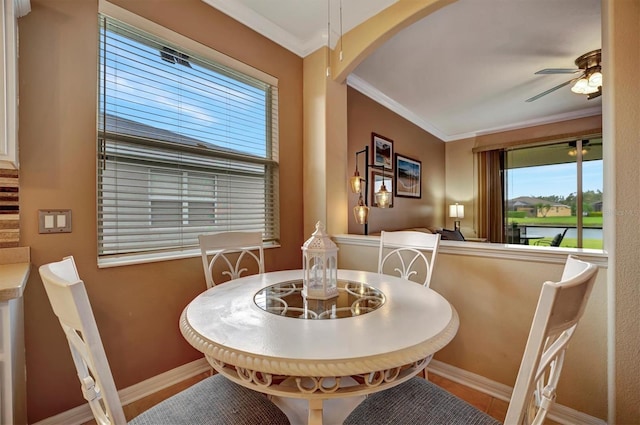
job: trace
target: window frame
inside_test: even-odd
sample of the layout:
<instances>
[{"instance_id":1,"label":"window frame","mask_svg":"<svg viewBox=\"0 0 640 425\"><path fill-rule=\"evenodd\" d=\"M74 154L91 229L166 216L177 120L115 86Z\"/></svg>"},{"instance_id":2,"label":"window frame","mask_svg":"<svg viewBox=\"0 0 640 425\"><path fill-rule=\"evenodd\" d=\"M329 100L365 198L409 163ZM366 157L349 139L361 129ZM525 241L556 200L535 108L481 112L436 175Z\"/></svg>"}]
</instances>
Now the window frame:
<instances>
[{"instance_id":1,"label":"window frame","mask_svg":"<svg viewBox=\"0 0 640 425\"><path fill-rule=\"evenodd\" d=\"M478 165L476 172L478 200L476 211L478 217L479 235L495 243L506 243L506 233L507 221L506 210L507 198L504 172L507 151L512 150L529 148L567 143L577 140L603 139L602 128L598 128L567 134L547 136L541 139L531 140L519 140L492 145L488 144L474 147L472 151L475 157L473 162ZM575 248L564 248L581 251L606 252L605 238L603 237L603 249ZM499 179L499 201L496 200L495 187ZM582 179L582 167L576 173L577 179ZM582 225L582 217L578 217L577 227ZM500 203L499 211L493 203ZM581 191L583 187L579 184L576 190ZM491 223L500 221L499 227ZM601 160L604 161L604 152ZM518 245L508 244L513 247Z\"/></svg>"},{"instance_id":2,"label":"window frame","mask_svg":"<svg viewBox=\"0 0 640 425\"><path fill-rule=\"evenodd\" d=\"M99 15L119 21L162 40L166 40L170 45L177 46L193 54L238 72L262 81L275 89L273 97L268 95L266 100L270 106L265 112L267 120L271 120L271 133L267 132L267 158L264 167L264 188L270 192L265 194L265 205L264 214L272 229L270 236L264 242L266 247L279 245L280 219L279 212L278 177L279 170L278 157L277 92L278 80L274 77L190 39L103 0L99 0ZM98 210L98 267L108 267L199 256L198 243L178 248L170 247L166 249L132 253L102 254L100 246L102 215L99 205ZM186 190L187 198L181 198L180 213L183 225L190 215L195 215L199 221L206 209L189 209L189 203L211 203L212 214L215 214L216 202L216 193L212 194L211 199L205 199L200 196L191 199ZM98 161L97 168L104 166L107 157L100 152L106 152L107 140L125 139L129 142L136 138L109 133L98 128ZM218 183L218 179L214 173L203 170L187 170L176 168L180 186L191 178L211 178L210 184L214 186ZM169 202L172 195L154 194L152 180L153 168L148 167L149 225L152 229L153 213L152 201ZM229 153L226 160L233 160L235 153ZM194 154L201 153L196 149L191 149ZM101 182L99 175L97 183L99 187ZM258 166L262 162L256 161L254 165ZM251 158L240 158L252 162ZM203 223L203 228L208 227Z\"/></svg>"}]
</instances>

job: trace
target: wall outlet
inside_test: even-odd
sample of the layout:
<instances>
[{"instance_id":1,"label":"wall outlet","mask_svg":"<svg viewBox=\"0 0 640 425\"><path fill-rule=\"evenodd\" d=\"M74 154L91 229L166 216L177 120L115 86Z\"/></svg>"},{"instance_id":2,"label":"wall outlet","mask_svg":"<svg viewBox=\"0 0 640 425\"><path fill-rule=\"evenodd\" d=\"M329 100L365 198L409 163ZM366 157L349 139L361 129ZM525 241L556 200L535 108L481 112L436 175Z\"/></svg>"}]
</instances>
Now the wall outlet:
<instances>
[{"instance_id":1,"label":"wall outlet","mask_svg":"<svg viewBox=\"0 0 640 425\"><path fill-rule=\"evenodd\" d=\"M66 209L64 210L38 210L39 224L39 233L43 234L48 233L71 233L71 209Z\"/></svg>"}]
</instances>

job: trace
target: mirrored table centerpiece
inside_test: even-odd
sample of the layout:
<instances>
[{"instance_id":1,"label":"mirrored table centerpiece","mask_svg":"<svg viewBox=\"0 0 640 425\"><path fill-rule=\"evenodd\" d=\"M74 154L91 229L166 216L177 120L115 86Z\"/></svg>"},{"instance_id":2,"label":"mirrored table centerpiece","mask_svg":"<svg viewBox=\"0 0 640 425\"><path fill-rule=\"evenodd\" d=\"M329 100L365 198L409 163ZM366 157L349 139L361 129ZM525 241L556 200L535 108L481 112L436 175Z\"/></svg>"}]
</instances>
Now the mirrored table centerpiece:
<instances>
[{"instance_id":1,"label":"mirrored table centerpiece","mask_svg":"<svg viewBox=\"0 0 640 425\"><path fill-rule=\"evenodd\" d=\"M279 283L263 288L254 295L254 302L258 307L270 313L288 317L304 319L335 319L353 317L368 313L375 310L383 305L385 301L385 296L381 291L365 283L337 280L338 296L325 300L308 298L303 296L303 279Z\"/></svg>"}]
</instances>

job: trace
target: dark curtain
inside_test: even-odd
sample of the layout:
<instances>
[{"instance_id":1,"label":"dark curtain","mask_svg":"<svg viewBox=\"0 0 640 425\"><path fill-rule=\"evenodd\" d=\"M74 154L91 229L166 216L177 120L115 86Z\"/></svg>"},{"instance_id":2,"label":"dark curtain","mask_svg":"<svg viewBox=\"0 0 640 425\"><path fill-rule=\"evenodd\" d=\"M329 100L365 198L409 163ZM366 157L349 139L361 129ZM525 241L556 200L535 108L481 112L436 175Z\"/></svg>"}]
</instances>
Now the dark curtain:
<instances>
[{"instance_id":1,"label":"dark curtain","mask_svg":"<svg viewBox=\"0 0 640 425\"><path fill-rule=\"evenodd\" d=\"M478 190L479 196L479 211L478 229L479 237L486 237L490 242L499 243L505 243L504 239L504 199L503 201L504 188L502 174L502 170L504 170L504 149L478 152L479 176L478 182L479 186Z\"/></svg>"}]
</instances>

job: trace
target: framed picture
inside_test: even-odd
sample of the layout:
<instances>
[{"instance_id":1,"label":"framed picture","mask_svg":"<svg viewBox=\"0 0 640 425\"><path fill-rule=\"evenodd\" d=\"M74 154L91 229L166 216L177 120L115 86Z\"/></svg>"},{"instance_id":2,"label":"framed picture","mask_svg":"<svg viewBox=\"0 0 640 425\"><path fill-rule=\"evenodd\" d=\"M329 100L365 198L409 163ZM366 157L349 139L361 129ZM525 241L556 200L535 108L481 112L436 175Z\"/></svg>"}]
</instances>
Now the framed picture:
<instances>
[{"instance_id":1,"label":"framed picture","mask_svg":"<svg viewBox=\"0 0 640 425\"><path fill-rule=\"evenodd\" d=\"M376 202L375 193L379 191L381 187L383 182L384 182L386 188L391 194L391 198L389 208L393 208L393 179L393 175L374 170L371 175L371 205L374 207L378 207Z\"/></svg>"},{"instance_id":2,"label":"framed picture","mask_svg":"<svg viewBox=\"0 0 640 425\"><path fill-rule=\"evenodd\" d=\"M400 197L421 198L421 162L417 160L406 157L396 153L395 158L395 162L396 184L395 195Z\"/></svg>"},{"instance_id":3,"label":"framed picture","mask_svg":"<svg viewBox=\"0 0 640 425\"><path fill-rule=\"evenodd\" d=\"M373 165L378 166L382 166L386 169L393 170L393 141L385 137L375 133L372 133L372 143L373 161Z\"/></svg>"}]
</instances>

